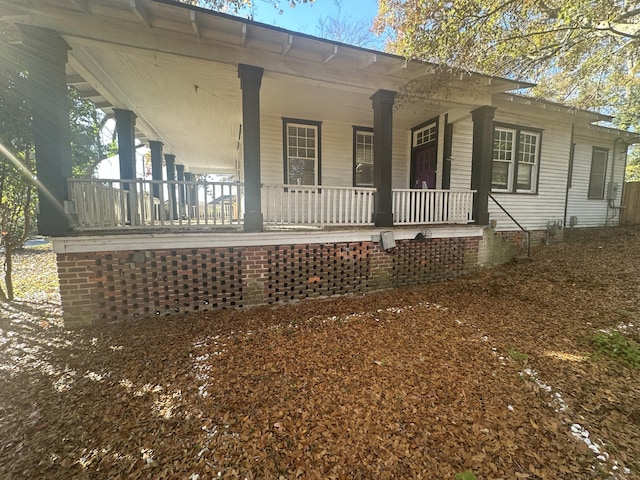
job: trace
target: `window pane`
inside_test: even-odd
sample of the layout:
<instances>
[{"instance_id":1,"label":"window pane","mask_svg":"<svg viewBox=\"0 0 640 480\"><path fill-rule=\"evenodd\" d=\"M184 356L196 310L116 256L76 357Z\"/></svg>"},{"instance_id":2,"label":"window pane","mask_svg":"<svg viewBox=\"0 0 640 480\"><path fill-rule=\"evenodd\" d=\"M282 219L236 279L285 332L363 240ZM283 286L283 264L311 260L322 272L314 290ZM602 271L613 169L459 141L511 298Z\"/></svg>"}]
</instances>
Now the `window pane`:
<instances>
[{"instance_id":1,"label":"window pane","mask_svg":"<svg viewBox=\"0 0 640 480\"><path fill-rule=\"evenodd\" d=\"M315 171L314 173L315 162L311 159L297 159L289 159L288 183L298 185L315 185Z\"/></svg>"},{"instance_id":2,"label":"window pane","mask_svg":"<svg viewBox=\"0 0 640 480\"><path fill-rule=\"evenodd\" d=\"M437 140L437 125L434 123L414 132L414 142L413 146L417 147L428 143Z\"/></svg>"},{"instance_id":3,"label":"window pane","mask_svg":"<svg viewBox=\"0 0 640 480\"><path fill-rule=\"evenodd\" d=\"M522 163L518 165L517 182L517 189L531 191L532 189L532 173L533 165Z\"/></svg>"},{"instance_id":4,"label":"window pane","mask_svg":"<svg viewBox=\"0 0 640 480\"><path fill-rule=\"evenodd\" d=\"M608 152L603 150L593 150L590 176L588 194L588 199L604 199L604 194L606 173Z\"/></svg>"},{"instance_id":5,"label":"window pane","mask_svg":"<svg viewBox=\"0 0 640 480\"><path fill-rule=\"evenodd\" d=\"M373 154L373 133L366 131L356 131L355 134L354 169L354 176L355 186L373 186L373 163L374 159Z\"/></svg>"},{"instance_id":6,"label":"window pane","mask_svg":"<svg viewBox=\"0 0 640 480\"><path fill-rule=\"evenodd\" d=\"M492 189L504 190L508 190L508 183L510 164L505 162L493 162Z\"/></svg>"},{"instance_id":7,"label":"window pane","mask_svg":"<svg viewBox=\"0 0 640 480\"><path fill-rule=\"evenodd\" d=\"M520 134L519 145L519 162L522 162L534 164L536 163L537 153L537 148L538 136L533 134L523 132Z\"/></svg>"},{"instance_id":8,"label":"window pane","mask_svg":"<svg viewBox=\"0 0 640 480\"><path fill-rule=\"evenodd\" d=\"M361 163L356 166L356 186L373 186L373 164L369 163Z\"/></svg>"},{"instance_id":9,"label":"window pane","mask_svg":"<svg viewBox=\"0 0 640 480\"><path fill-rule=\"evenodd\" d=\"M492 189L506 191L511 191L511 180L512 162L514 150L514 136L515 132L513 130L499 129L495 129L493 143L493 162L492 185Z\"/></svg>"}]
</instances>

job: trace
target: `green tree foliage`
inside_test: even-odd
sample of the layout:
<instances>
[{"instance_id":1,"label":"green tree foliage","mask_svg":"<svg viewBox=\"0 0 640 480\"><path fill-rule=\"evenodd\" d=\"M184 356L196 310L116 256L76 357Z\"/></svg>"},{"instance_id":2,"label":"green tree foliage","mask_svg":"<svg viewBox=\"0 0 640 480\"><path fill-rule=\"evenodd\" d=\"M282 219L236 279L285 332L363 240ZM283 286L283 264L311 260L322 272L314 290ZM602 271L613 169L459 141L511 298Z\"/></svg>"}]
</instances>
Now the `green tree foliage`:
<instances>
[{"instance_id":1,"label":"green tree foliage","mask_svg":"<svg viewBox=\"0 0 640 480\"><path fill-rule=\"evenodd\" d=\"M552 100L566 102L582 107L603 108L614 113L629 114L628 125L639 125L638 102L630 102L633 93L640 88L639 62L640 18L640 2L624 0L498 0L380 0L376 27L378 31L388 30L393 38L389 46L392 50L407 57L445 64L460 69L531 80L540 83L533 93Z\"/></svg>"},{"instance_id":2,"label":"green tree foliage","mask_svg":"<svg viewBox=\"0 0 640 480\"><path fill-rule=\"evenodd\" d=\"M13 300L12 269L12 251L23 243L29 234L35 207L35 185L31 173L35 168L33 141L30 129L30 108L21 92L25 79L23 73L0 68L0 109L3 113L0 117L0 142L6 150L0 156L0 246L4 248L4 272L5 290L0 285L0 301Z\"/></svg>"},{"instance_id":3,"label":"green tree foliage","mask_svg":"<svg viewBox=\"0 0 640 480\"><path fill-rule=\"evenodd\" d=\"M20 247L33 231L37 197L35 179L36 170L34 142L31 132L31 112L26 93L26 83L28 79L28 72L21 66L19 50L6 43L0 42L0 126L0 245L3 249L4 289L0 286L0 300L13 300L12 271L12 253L14 249ZM91 176L98 162L102 159L116 152L115 142L105 144L102 138L102 130L107 119L106 114L96 108L93 102L80 98L76 89L70 88L69 92L73 169L74 176Z\"/></svg>"},{"instance_id":4,"label":"green tree foliage","mask_svg":"<svg viewBox=\"0 0 640 480\"><path fill-rule=\"evenodd\" d=\"M111 117L95 107L92 101L80 97L76 89L70 86L69 91L71 126L71 147L73 163L73 177L91 177L100 161L117 154L117 143L112 139L107 143L103 137L106 123Z\"/></svg>"}]
</instances>

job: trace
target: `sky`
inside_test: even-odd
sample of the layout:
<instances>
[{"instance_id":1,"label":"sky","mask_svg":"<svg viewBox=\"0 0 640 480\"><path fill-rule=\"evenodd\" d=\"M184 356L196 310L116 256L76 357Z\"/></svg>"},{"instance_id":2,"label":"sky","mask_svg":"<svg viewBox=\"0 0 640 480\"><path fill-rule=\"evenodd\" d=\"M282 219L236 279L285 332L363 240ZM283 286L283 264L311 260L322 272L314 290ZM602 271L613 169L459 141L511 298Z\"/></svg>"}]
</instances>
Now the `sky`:
<instances>
[{"instance_id":1,"label":"sky","mask_svg":"<svg viewBox=\"0 0 640 480\"><path fill-rule=\"evenodd\" d=\"M300 3L293 7L288 7L288 0L281 0L282 14L267 1L255 1L256 7L254 20L271 25L320 37L319 21L328 17L340 18L350 22L362 22L368 26L372 24L377 13L378 5L377 0L315 0L311 3ZM385 43L381 38L379 48L382 49Z\"/></svg>"}]
</instances>

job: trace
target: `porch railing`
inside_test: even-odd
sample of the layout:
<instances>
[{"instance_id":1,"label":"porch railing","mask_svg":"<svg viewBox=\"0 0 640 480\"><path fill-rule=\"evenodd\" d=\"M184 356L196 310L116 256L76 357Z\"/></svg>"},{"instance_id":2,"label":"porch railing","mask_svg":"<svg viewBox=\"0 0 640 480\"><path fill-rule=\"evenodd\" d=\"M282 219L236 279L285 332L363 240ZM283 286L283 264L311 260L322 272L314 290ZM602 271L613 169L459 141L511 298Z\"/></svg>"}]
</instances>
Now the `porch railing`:
<instances>
[{"instance_id":1,"label":"porch railing","mask_svg":"<svg viewBox=\"0 0 640 480\"><path fill-rule=\"evenodd\" d=\"M473 198L475 191L469 190L427 190L405 189L393 189L393 216L395 225L430 224L466 224L472 222Z\"/></svg>"},{"instance_id":2,"label":"porch railing","mask_svg":"<svg viewBox=\"0 0 640 480\"><path fill-rule=\"evenodd\" d=\"M104 229L130 226L141 227L241 225L244 214L242 197L244 186L238 183L197 181L179 181L100 179L81 179L73 178L68 181L70 199L75 206L77 229Z\"/></svg>"},{"instance_id":3,"label":"porch railing","mask_svg":"<svg viewBox=\"0 0 640 480\"><path fill-rule=\"evenodd\" d=\"M103 179L69 179L69 197L75 207L77 230L108 229L134 227L143 228L174 227L239 226L244 222L244 185L240 183L195 181L171 181ZM279 185L262 185L262 207L265 226L291 227L296 226L373 226L374 195L377 189L358 187ZM474 191L393 189L393 213L395 225L444 224L464 224L471 223Z\"/></svg>"},{"instance_id":4,"label":"porch railing","mask_svg":"<svg viewBox=\"0 0 640 480\"><path fill-rule=\"evenodd\" d=\"M322 186L284 185L262 185L264 224L269 225L278 225L282 226L301 225L324 226L338 225L345 226L372 225L375 188Z\"/></svg>"}]
</instances>

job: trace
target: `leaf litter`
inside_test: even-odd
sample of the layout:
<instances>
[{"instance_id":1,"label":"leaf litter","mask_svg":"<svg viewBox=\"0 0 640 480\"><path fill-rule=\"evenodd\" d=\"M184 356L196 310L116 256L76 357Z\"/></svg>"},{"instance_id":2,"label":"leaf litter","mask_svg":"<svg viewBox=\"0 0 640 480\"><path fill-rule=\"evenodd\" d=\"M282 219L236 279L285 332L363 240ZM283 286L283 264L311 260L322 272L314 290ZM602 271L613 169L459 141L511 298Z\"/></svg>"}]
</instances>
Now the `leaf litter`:
<instances>
[{"instance_id":1,"label":"leaf litter","mask_svg":"<svg viewBox=\"0 0 640 480\"><path fill-rule=\"evenodd\" d=\"M596 331L617 331L631 338L639 337L640 228L617 228L573 235L569 241L537 249L532 262L518 262L443 283L285 305L154 318L68 331L61 327L59 296L51 281L56 259L49 249L25 251L16 256L18 301L0 306L0 478L152 478L156 479L263 478L400 478L449 479L462 472L471 472L480 479L637 478L640 473L640 371L597 356L589 339Z\"/></svg>"}]
</instances>

